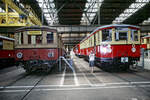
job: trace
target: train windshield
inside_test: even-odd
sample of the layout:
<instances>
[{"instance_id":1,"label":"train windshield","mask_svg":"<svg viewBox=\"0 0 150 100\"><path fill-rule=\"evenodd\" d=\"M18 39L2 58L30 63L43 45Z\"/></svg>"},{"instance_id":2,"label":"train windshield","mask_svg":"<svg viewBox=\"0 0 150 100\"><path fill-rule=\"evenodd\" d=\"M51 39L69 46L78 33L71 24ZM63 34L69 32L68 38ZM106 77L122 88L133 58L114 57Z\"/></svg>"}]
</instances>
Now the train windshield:
<instances>
[{"instance_id":1,"label":"train windshield","mask_svg":"<svg viewBox=\"0 0 150 100\"><path fill-rule=\"evenodd\" d=\"M134 41L138 41L138 30L134 29L131 29L131 40Z\"/></svg>"},{"instance_id":2,"label":"train windshield","mask_svg":"<svg viewBox=\"0 0 150 100\"><path fill-rule=\"evenodd\" d=\"M112 41L112 29L105 29L103 30L102 31L102 35L103 33L102 40L103 41Z\"/></svg>"},{"instance_id":3,"label":"train windshield","mask_svg":"<svg viewBox=\"0 0 150 100\"><path fill-rule=\"evenodd\" d=\"M23 32L21 32L16 34L18 34L18 44L23 44Z\"/></svg>"},{"instance_id":4,"label":"train windshield","mask_svg":"<svg viewBox=\"0 0 150 100\"><path fill-rule=\"evenodd\" d=\"M128 38L128 28L126 28L118 27L117 29L116 27L116 32L115 37L116 41L123 40L127 40Z\"/></svg>"},{"instance_id":5,"label":"train windshield","mask_svg":"<svg viewBox=\"0 0 150 100\"><path fill-rule=\"evenodd\" d=\"M47 43L53 43L54 37L53 36L53 32L47 32Z\"/></svg>"},{"instance_id":6,"label":"train windshield","mask_svg":"<svg viewBox=\"0 0 150 100\"><path fill-rule=\"evenodd\" d=\"M36 35L36 42L37 44L41 44L42 42L42 35Z\"/></svg>"}]
</instances>

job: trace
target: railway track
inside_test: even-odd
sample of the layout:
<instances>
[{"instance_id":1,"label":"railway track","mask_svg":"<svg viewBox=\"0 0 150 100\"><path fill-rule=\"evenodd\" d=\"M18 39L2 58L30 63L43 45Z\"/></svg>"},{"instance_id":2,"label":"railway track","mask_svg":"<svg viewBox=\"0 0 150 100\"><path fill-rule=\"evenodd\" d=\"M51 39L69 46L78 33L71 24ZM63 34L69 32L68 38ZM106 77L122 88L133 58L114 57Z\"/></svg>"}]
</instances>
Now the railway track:
<instances>
[{"instance_id":1,"label":"railway track","mask_svg":"<svg viewBox=\"0 0 150 100\"><path fill-rule=\"evenodd\" d=\"M29 91L19 100L25 100L25 99L32 91L45 77L46 76L42 76L33 86L30 90L29 88Z\"/></svg>"},{"instance_id":2,"label":"railway track","mask_svg":"<svg viewBox=\"0 0 150 100\"><path fill-rule=\"evenodd\" d=\"M31 74L23 73L23 75L15 80L4 86L2 86L4 87L0 89L1 90L5 90L7 88L5 87L11 86L17 82L25 78Z\"/></svg>"},{"instance_id":3,"label":"railway track","mask_svg":"<svg viewBox=\"0 0 150 100\"><path fill-rule=\"evenodd\" d=\"M16 83L28 77L29 76L31 76L32 78L33 73L28 74L30 73L22 73L22 75L18 78L6 85L1 87L0 90L0 91L4 91L8 89L8 87L10 87L14 85ZM32 91L45 77L48 73L44 74L38 74L40 75L36 74L40 77L42 77L36 81L33 86L33 88L32 86L29 90L28 89L26 94L25 92L25 95L19 100L24 100Z\"/></svg>"}]
</instances>

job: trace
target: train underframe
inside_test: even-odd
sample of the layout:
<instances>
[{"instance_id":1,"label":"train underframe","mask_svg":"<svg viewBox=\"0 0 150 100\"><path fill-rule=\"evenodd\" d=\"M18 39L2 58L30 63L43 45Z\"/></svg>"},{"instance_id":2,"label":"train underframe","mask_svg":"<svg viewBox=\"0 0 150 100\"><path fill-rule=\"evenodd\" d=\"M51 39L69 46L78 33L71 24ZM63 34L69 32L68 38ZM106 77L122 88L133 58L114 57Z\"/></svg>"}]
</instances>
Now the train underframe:
<instances>
[{"instance_id":1,"label":"train underframe","mask_svg":"<svg viewBox=\"0 0 150 100\"><path fill-rule=\"evenodd\" d=\"M31 72L38 71L42 71L49 72L53 66L57 64L57 61L55 60L29 60L25 61L19 61L15 63L19 66L22 66L26 71L26 72L30 73Z\"/></svg>"},{"instance_id":2,"label":"train underframe","mask_svg":"<svg viewBox=\"0 0 150 100\"><path fill-rule=\"evenodd\" d=\"M109 58L102 58L96 57L95 60L95 65L96 65L102 69L105 70L109 71L118 70L127 70L131 67L129 66L135 64L141 59L138 57L123 57ZM89 60L88 56L84 56L84 59L88 61Z\"/></svg>"},{"instance_id":3,"label":"train underframe","mask_svg":"<svg viewBox=\"0 0 150 100\"><path fill-rule=\"evenodd\" d=\"M15 65L15 59L13 58L0 58L0 68L11 66Z\"/></svg>"}]
</instances>

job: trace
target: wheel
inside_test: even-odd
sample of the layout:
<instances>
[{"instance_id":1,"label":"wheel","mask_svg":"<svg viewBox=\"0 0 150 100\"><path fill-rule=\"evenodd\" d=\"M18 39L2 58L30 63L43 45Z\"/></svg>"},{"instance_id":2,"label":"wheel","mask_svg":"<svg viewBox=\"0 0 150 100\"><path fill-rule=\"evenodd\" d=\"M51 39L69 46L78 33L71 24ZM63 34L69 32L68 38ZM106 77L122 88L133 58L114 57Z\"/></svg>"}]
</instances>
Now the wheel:
<instances>
[{"instance_id":1,"label":"wheel","mask_svg":"<svg viewBox=\"0 0 150 100\"><path fill-rule=\"evenodd\" d=\"M122 71L126 71L130 69L130 65L126 65L122 67Z\"/></svg>"},{"instance_id":2,"label":"wheel","mask_svg":"<svg viewBox=\"0 0 150 100\"><path fill-rule=\"evenodd\" d=\"M26 69L26 73L30 74L32 71L28 69Z\"/></svg>"}]
</instances>

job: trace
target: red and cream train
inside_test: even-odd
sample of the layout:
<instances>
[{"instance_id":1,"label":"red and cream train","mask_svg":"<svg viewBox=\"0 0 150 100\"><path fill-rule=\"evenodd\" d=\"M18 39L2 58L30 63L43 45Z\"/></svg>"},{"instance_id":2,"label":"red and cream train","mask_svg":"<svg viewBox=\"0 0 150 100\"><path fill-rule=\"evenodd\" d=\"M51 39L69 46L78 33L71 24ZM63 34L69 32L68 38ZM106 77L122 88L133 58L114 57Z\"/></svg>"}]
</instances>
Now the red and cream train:
<instances>
[{"instance_id":1,"label":"red and cream train","mask_svg":"<svg viewBox=\"0 0 150 100\"><path fill-rule=\"evenodd\" d=\"M14 39L3 36L0 36L0 67L9 66L10 65L14 65L15 64L14 53Z\"/></svg>"},{"instance_id":2,"label":"red and cream train","mask_svg":"<svg viewBox=\"0 0 150 100\"><path fill-rule=\"evenodd\" d=\"M88 59L88 54L89 56L90 52L94 50L95 52L95 63L105 69L115 69L117 66L117 68L128 69L130 65L134 64L137 61L139 61L140 55L140 28L137 26L130 25L124 24L110 24L112 25L107 25L99 27L98 27L90 34L81 41L74 49L75 54L78 55L82 56L86 59Z\"/></svg>"},{"instance_id":3,"label":"red and cream train","mask_svg":"<svg viewBox=\"0 0 150 100\"><path fill-rule=\"evenodd\" d=\"M60 38L57 33L57 30L51 28L46 26L32 26L30 27L25 27L17 29L15 35L15 59L18 64L21 64L26 71L29 72L36 70L44 70L49 71L53 65L57 63L59 56L60 56L64 55L64 48Z\"/></svg>"},{"instance_id":4,"label":"red and cream train","mask_svg":"<svg viewBox=\"0 0 150 100\"><path fill-rule=\"evenodd\" d=\"M150 50L150 35L148 35L141 38L141 48L144 48L144 50Z\"/></svg>"}]
</instances>

